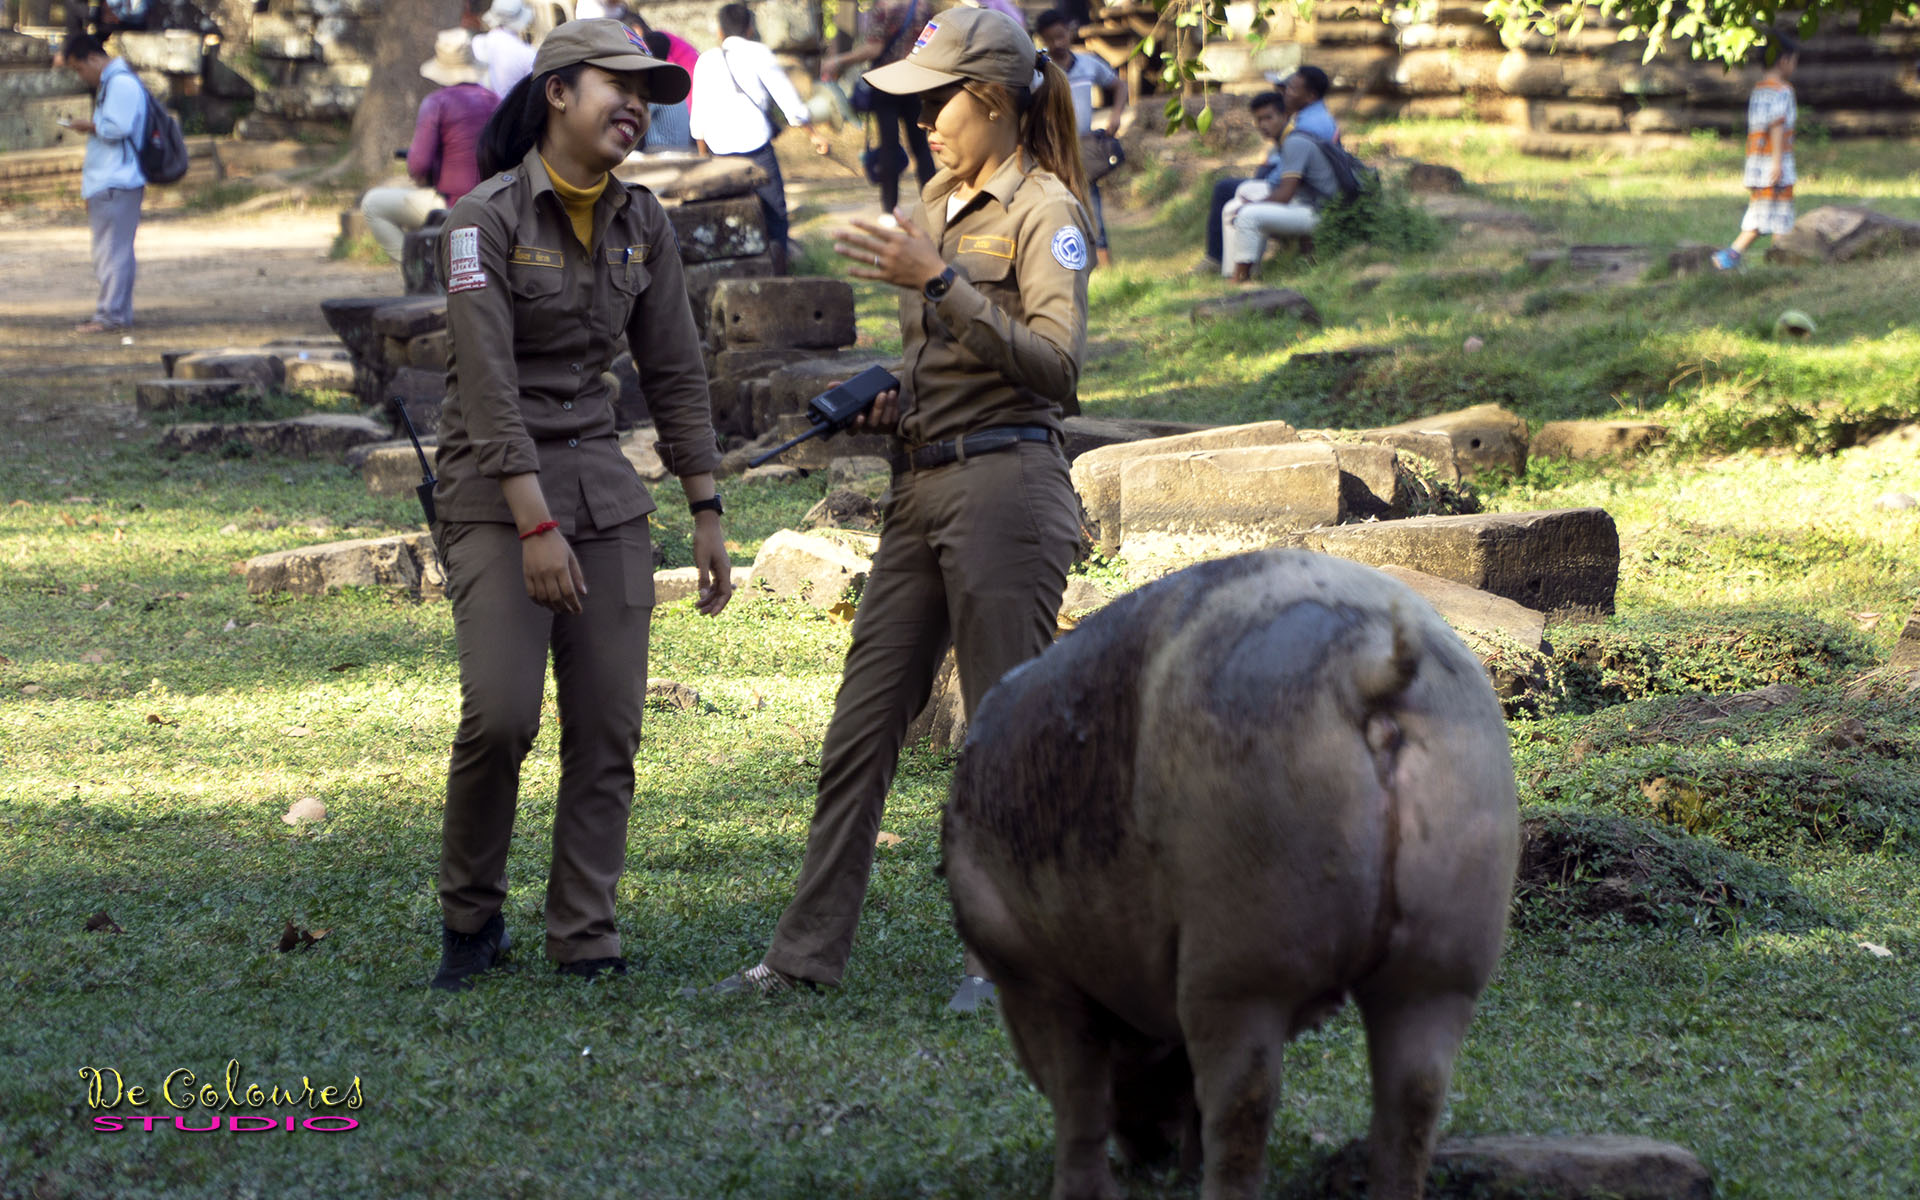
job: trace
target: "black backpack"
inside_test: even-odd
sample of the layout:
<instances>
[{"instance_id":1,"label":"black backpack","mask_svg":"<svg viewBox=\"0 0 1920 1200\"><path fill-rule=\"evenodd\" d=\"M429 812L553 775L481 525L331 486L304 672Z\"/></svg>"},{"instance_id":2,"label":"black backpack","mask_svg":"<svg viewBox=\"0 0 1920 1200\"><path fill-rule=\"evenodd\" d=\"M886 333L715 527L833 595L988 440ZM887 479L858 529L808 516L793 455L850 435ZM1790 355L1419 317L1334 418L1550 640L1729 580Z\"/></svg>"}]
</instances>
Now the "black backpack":
<instances>
[{"instance_id":1,"label":"black backpack","mask_svg":"<svg viewBox=\"0 0 1920 1200\"><path fill-rule=\"evenodd\" d=\"M140 170L149 184L174 184L185 175L189 166L189 157L182 128L177 120L140 84L146 100L146 114L136 150Z\"/></svg>"},{"instance_id":2,"label":"black backpack","mask_svg":"<svg viewBox=\"0 0 1920 1200\"><path fill-rule=\"evenodd\" d=\"M1313 134L1295 129L1289 136L1302 136L1319 148L1329 165L1341 193L1340 199L1343 203L1351 202L1364 192L1376 191L1379 185L1379 171L1369 166L1336 143L1330 142Z\"/></svg>"}]
</instances>

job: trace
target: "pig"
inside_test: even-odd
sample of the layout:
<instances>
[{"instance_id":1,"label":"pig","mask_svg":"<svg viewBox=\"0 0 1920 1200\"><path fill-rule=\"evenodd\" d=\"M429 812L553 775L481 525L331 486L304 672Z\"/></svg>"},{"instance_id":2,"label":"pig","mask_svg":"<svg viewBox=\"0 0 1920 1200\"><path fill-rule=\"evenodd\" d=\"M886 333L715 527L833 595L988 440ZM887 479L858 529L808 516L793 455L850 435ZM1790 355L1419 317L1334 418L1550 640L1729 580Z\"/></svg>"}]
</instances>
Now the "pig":
<instances>
[{"instance_id":1,"label":"pig","mask_svg":"<svg viewBox=\"0 0 1920 1200\"><path fill-rule=\"evenodd\" d=\"M1286 1041L1354 999L1364 1019L1372 1081L1368 1193L1376 1200L1420 1197L1455 1056L1501 950L1518 849L1517 795L1502 709L1479 663L1427 604L1404 584L1365 566L1295 549L1216 559L1176 573L1117 600L995 686L980 704L957 766L943 822L943 861L960 938L992 974L1018 1060L1054 1109L1054 1198L1118 1197L1107 1153L1110 1136L1126 1159L1200 1166L1206 1199L1258 1195Z\"/></svg>"}]
</instances>

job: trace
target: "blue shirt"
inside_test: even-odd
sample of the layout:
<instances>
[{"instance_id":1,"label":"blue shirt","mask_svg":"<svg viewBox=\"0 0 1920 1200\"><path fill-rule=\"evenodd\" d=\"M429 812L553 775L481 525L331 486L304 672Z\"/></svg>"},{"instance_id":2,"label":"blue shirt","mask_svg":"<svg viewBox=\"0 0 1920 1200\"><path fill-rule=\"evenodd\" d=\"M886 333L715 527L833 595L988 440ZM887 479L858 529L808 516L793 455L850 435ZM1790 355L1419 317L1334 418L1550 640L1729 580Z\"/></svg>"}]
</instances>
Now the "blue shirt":
<instances>
[{"instance_id":1,"label":"blue shirt","mask_svg":"<svg viewBox=\"0 0 1920 1200\"><path fill-rule=\"evenodd\" d=\"M642 147L646 152L669 151L690 151L696 148L690 129L689 110L685 101L671 104L649 104L650 122Z\"/></svg>"},{"instance_id":2,"label":"blue shirt","mask_svg":"<svg viewBox=\"0 0 1920 1200\"><path fill-rule=\"evenodd\" d=\"M1294 128L1332 142L1339 141L1338 125L1323 101L1316 100L1295 114L1293 121Z\"/></svg>"},{"instance_id":3,"label":"blue shirt","mask_svg":"<svg viewBox=\"0 0 1920 1200\"><path fill-rule=\"evenodd\" d=\"M138 162L138 142L144 131L147 99L143 86L123 58L112 58L102 73L92 117L95 128L86 145L82 178L82 199L89 199L111 189L131 189L145 187L146 181Z\"/></svg>"}]
</instances>

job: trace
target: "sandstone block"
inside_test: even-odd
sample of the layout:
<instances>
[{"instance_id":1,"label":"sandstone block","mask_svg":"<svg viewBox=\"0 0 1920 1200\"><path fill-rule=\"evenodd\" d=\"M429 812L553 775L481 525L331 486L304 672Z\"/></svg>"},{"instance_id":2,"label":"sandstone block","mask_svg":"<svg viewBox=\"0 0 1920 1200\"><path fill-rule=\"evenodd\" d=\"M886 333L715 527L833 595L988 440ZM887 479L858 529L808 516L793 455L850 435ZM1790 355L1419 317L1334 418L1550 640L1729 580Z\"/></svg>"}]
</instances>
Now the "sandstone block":
<instances>
[{"instance_id":1,"label":"sandstone block","mask_svg":"<svg viewBox=\"0 0 1920 1200\"><path fill-rule=\"evenodd\" d=\"M755 164L741 158L702 158L677 160L657 158L620 165L613 173L621 180L646 187L662 200L692 202L751 195L755 188L767 182L766 173Z\"/></svg>"},{"instance_id":2,"label":"sandstone block","mask_svg":"<svg viewBox=\"0 0 1920 1200\"><path fill-rule=\"evenodd\" d=\"M407 367L396 370L386 381L378 401L390 414L392 401L397 400L403 404L415 430L422 435L438 429L446 392L446 373L444 369L429 370ZM395 417L395 428L400 426Z\"/></svg>"},{"instance_id":3,"label":"sandstone block","mask_svg":"<svg viewBox=\"0 0 1920 1200\"><path fill-rule=\"evenodd\" d=\"M337 542L265 554L249 560L245 570L250 594L277 592L299 595L318 596L346 587L401 587L412 591L440 585L440 570L429 535L425 531L398 536Z\"/></svg>"},{"instance_id":4,"label":"sandstone block","mask_svg":"<svg viewBox=\"0 0 1920 1200\"><path fill-rule=\"evenodd\" d=\"M773 347L834 348L851 345L856 341L853 287L844 280L806 277L786 277L765 279L723 280L715 286L710 303L709 335L713 342L731 347Z\"/></svg>"},{"instance_id":5,"label":"sandstone block","mask_svg":"<svg viewBox=\"0 0 1920 1200\"><path fill-rule=\"evenodd\" d=\"M329 326L352 355L356 362L370 364L379 362L381 333L373 325L374 313L397 302L394 296L376 297L346 297L325 299L320 303L321 311Z\"/></svg>"},{"instance_id":6,"label":"sandstone block","mask_svg":"<svg viewBox=\"0 0 1920 1200\"><path fill-rule=\"evenodd\" d=\"M843 434L830 438L816 438L803 443L784 453L778 461L807 470L827 470L835 459L850 456L887 458L893 451L893 440L889 435L873 434ZM769 447L804 432L811 427L804 415L789 413L778 417L766 439Z\"/></svg>"},{"instance_id":7,"label":"sandstone block","mask_svg":"<svg viewBox=\"0 0 1920 1200\"><path fill-rule=\"evenodd\" d=\"M1209 427L1193 423L1127 419L1097 418L1077 416L1067 418L1063 421L1065 437L1063 451L1070 463L1086 452L1103 446L1202 431Z\"/></svg>"},{"instance_id":8,"label":"sandstone block","mask_svg":"<svg viewBox=\"0 0 1920 1200\"><path fill-rule=\"evenodd\" d=\"M1652 422L1624 420L1548 421L1530 440L1530 454L1539 457L1556 457L1583 460L1617 457L1635 457L1658 445L1665 438L1665 426Z\"/></svg>"},{"instance_id":9,"label":"sandstone block","mask_svg":"<svg viewBox=\"0 0 1920 1200\"><path fill-rule=\"evenodd\" d=\"M805 473L799 468L777 463L769 463L754 467L750 467L740 475L742 482L793 482L805 478Z\"/></svg>"},{"instance_id":10,"label":"sandstone block","mask_svg":"<svg viewBox=\"0 0 1920 1200\"><path fill-rule=\"evenodd\" d=\"M392 449L405 449L409 454L413 454L411 442L403 438L361 444L353 447L345 453L344 460L346 467L354 473L362 473L369 458L377 452ZM428 451L430 463L437 439L428 433L422 436L422 447Z\"/></svg>"},{"instance_id":11,"label":"sandstone block","mask_svg":"<svg viewBox=\"0 0 1920 1200\"><path fill-rule=\"evenodd\" d=\"M1190 319L1196 325L1218 320L1257 315L1271 317L1291 316L1313 325L1323 324L1320 315L1308 299L1295 290L1260 288L1202 302L1194 307Z\"/></svg>"},{"instance_id":12,"label":"sandstone block","mask_svg":"<svg viewBox=\"0 0 1920 1200\"><path fill-rule=\"evenodd\" d=\"M1417 571L1389 565L1377 569L1409 586L1432 606L1480 660L1502 702L1512 702L1547 683L1545 655L1551 651L1545 636L1546 615L1494 594Z\"/></svg>"},{"instance_id":13,"label":"sandstone block","mask_svg":"<svg viewBox=\"0 0 1920 1200\"><path fill-rule=\"evenodd\" d=\"M1920 610L1916 610L1907 620L1891 655L1890 664L1895 670L1909 670L1920 669Z\"/></svg>"},{"instance_id":14,"label":"sandstone block","mask_svg":"<svg viewBox=\"0 0 1920 1200\"><path fill-rule=\"evenodd\" d=\"M450 334L445 329L421 335L406 342L407 358L403 365L440 372L445 372L450 356Z\"/></svg>"},{"instance_id":15,"label":"sandstone block","mask_svg":"<svg viewBox=\"0 0 1920 1200\"><path fill-rule=\"evenodd\" d=\"M620 437L621 451L643 480L654 482L666 479L670 473L656 448L658 434L652 425L641 425Z\"/></svg>"},{"instance_id":16,"label":"sandstone block","mask_svg":"<svg viewBox=\"0 0 1920 1200\"><path fill-rule=\"evenodd\" d=\"M377 442L387 437L385 428L367 418L345 414L315 414L287 420L228 423L183 423L169 427L161 436L160 448L173 453L217 452L232 444L242 444L258 452L302 458L336 457L358 445Z\"/></svg>"},{"instance_id":17,"label":"sandstone block","mask_svg":"<svg viewBox=\"0 0 1920 1200\"><path fill-rule=\"evenodd\" d=\"M1679 1146L1639 1136L1583 1135L1550 1137L1507 1135L1450 1140L1437 1147L1432 1166L1471 1189L1472 1194L1572 1198L1605 1196L1613 1200L1708 1200L1714 1193L1710 1174L1693 1154Z\"/></svg>"},{"instance_id":18,"label":"sandstone block","mask_svg":"<svg viewBox=\"0 0 1920 1200\"><path fill-rule=\"evenodd\" d=\"M1119 545L1119 501L1120 473L1128 462L1158 454L1294 443L1300 441L1297 431L1288 423L1275 421L1214 428L1189 433L1110 444L1081 453L1072 462L1072 482L1081 499L1090 529L1105 553L1113 553Z\"/></svg>"},{"instance_id":19,"label":"sandstone block","mask_svg":"<svg viewBox=\"0 0 1920 1200\"><path fill-rule=\"evenodd\" d=\"M1322 444L1251 447L1148 456L1130 461L1120 473L1121 556L1131 559L1198 558L1269 546L1292 533L1363 516L1405 515L1406 494L1394 452L1386 447Z\"/></svg>"},{"instance_id":20,"label":"sandstone block","mask_svg":"<svg viewBox=\"0 0 1920 1200\"><path fill-rule=\"evenodd\" d=\"M761 347L724 348L712 357L709 369L710 395L716 431L745 436L757 435L771 429L783 411L779 397L787 393L775 391L770 378L781 369L801 363L829 359L833 352L786 347ZM748 384L758 380L768 381L768 386L757 394L748 390Z\"/></svg>"},{"instance_id":21,"label":"sandstone block","mask_svg":"<svg viewBox=\"0 0 1920 1200\"><path fill-rule=\"evenodd\" d=\"M828 479L830 487L863 487L877 480L884 482L891 479L891 467L887 458L876 455L844 455L831 460L828 469Z\"/></svg>"},{"instance_id":22,"label":"sandstone block","mask_svg":"<svg viewBox=\"0 0 1920 1200\"><path fill-rule=\"evenodd\" d=\"M744 258L767 253L768 245L763 210L756 196L686 203L667 210L684 262L699 263L719 259Z\"/></svg>"},{"instance_id":23,"label":"sandstone block","mask_svg":"<svg viewBox=\"0 0 1920 1200\"><path fill-rule=\"evenodd\" d=\"M264 391L255 384L240 380L214 379L204 380L161 379L142 382L136 386L136 409L143 414L171 412L187 408L204 407L231 408L257 412L263 407L265 399Z\"/></svg>"},{"instance_id":24,"label":"sandstone block","mask_svg":"<svg viewBox=\"0 0 1920 1200\"><path fill-rule=\"evenodd\" d=\"M1415 419L1398 425L1361 432L1361 439L1415 454L1431 462L1448 482L1457 482L1485 469L1500 468L1523 473L1528 453L1528 437L1525 420L1496 405L1481 405L1462 410Z\"/></svg>"},{"instance_id":25,"label":"sandstone block","mask_svg":"<svg viewBox=\"0 0 1920 1200\"><path fill-rule=\"evenodd\" d=\"M446 297L442 295L416 296L397 301L391 300L373 311L370 318L373 331L383 336L406 340L446 328Z\"/></svg>"},{"instance_id":26,"label":"sandstone block","mask_svg":"<svg viewBox=\"0 0 1920 1200\"><path fill-rule=\"evenodd\" d=\"M882 509L875 499L861 491L843 487L831 491L806 514L802 523L805 528L832 528L871 531L879 529L882 518Z\"/></svg>"},{"instance_id":27,"label":"sandstone block","mask_svg":"<svg viewBox=\"0 0 1920 1200\"><path fill-rule=\"evenodd\" d=\"M721 282L727 280L774 277L773 261L769 255L763 253L748 257L685 263L683 273L690 304L698 327L706 334L713 290Z\"/></svg>"},{"instance_id":28,"label":"sandstone block","mask_svg":"<svg viewBox=\"0 0 1920 1200\"><path fill-rule=\"evenodd\" d=\"M283 359L286 372L286 386L293 390L350 392L354 390L354 366L344 355L340 358L301 359L297 357Z\"/></svg>"},{"instance_id":29,"label":"sandstone block","mask_svg":"<svg viewBox=\"0 0 1920 1200\"><path fill-rule=\"evenodd\" d=\"M409 340L384 335L381 339L381 365L390 370L396 370L410 365Z\"/></svg>"},{"instance_id":30,"label":"sandstone block","mask_svg":"<svg viewBox=\"0 0 1920 1200\"><path fill-rule=\"evenodd\" d=\"M871 552L862 553L843 542L823 535L780 530L766 540L751 569L756 586L778 597L797 598L823 610L839 604L850 587L863 584L871 569Z\"/></svg>"},{"instance_id":31,"label":"sandstone block","mask_svg":"<svg viewBox=\"0 0 1920 1200\"><path fill-rule=\"evenodd\" d=\"M868 357L816 356L791 362L772 371L768 376L773 392L771 402L778 412L784 414L804 414L811 398L873 366L895 367L897 362Z\"/></svg>"},{"instance_id":32,"label":"sandstone block","mask_svg":"<svg viewBox=\"0 0 1920 1200\"><path fill-rule=\"evenodd\" d=\"M385 497L409 497L423 480L419 458L410 443L386 445L368 455L361 469L371 495ZM432 464L437 459L437 447L423 446L428 463Z\"/></svg>"},{"instance_id":33,"label":"sandstone block","mask_svg":"<svg viewBox=\"0 0 1920 1200\"><path fill-rule=\"evenodd\" d=\"M699 567L684 567L659 570L654 573L654 605L659 606L699 597ZM737 593L752 583L752 568L736 566L731 569L730 578Z\"/></svg>"},{"instance_id":34,"label":"sandstone block","mask_svg":"<svg viewBox=\"0 0 1920 1200\"><path fill-rule=\"evenodd\" d=\"M195 351L174 359L169 373L173 378L199 380L216 379L244 381L265 389L278 388L286 382L286 369L280 357L264 353L233 350Z\"/></svg>"},{"instance_id":35,"label":"sandstone block","mask_svg":"<svg viewBox=\"0 0 1920 1200\"><path fill-rule=\"evenodd\" d=\"M1403 186L1411 193L1450 193L1462 191L1465 185L1464 177L1457 169L1439 164L1416 162L1409 167L1402 180Z\"/></svg>"},{"instance_id":36,"label":"sandstone block","mask_svg":"<svg viewBox=\"0 0 1920 1200\"><path fill-rule=\"evenodd\" d=\"M1575 245L1568 250L1566 262L1572 269L1592 273L1600 284L1610 286L1628 286L1638 282L1651 266L1654 255L1649 247L1629 245Z\"/></svg>"},{"instance_id":37,"label":"sandstone block","mask_svg":"<svg viewBox=\"0 0 1920 1200\"><path fill-rule=\"evenodd\" d=\"M1544 613L1612 613L1619 569L1619 538L1613 519L1599 507L1535 512L1426 517L1315 529L1291 537L1289 543L1376 566L1401 566L1486 591Z\"/></svg>"},{"instance_id":38,"label":"sandstone block","mask_svg":"<svg viewBox=\"0 0 1920 1200\"><path fill-rule=\"evenodd\" d=\"M1798 216L1792 231L1774 238L1767 252L1768 261L1835 262L1905 250L1920 249L1920 223L1891 217L1860 206L1822 206Z\"/></svg>"}]
</instances>

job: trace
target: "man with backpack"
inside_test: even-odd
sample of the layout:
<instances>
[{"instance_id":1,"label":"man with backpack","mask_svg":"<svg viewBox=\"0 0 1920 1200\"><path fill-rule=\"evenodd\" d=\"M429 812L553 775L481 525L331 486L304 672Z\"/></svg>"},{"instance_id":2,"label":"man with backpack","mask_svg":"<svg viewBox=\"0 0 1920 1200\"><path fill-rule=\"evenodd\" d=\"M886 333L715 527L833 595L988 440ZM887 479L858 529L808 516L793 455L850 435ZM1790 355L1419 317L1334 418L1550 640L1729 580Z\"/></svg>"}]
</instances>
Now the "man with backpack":
<instances>
[{"instance_id":1,"label":"man with backpack","mask_svg":"<svg viewBox=\"0 0 1920 1200\"><path fill-rule=\"evenodd\" d=\"M1251 282L1269 237L1293 235L1309 246L1323 207L1355 195L1360 187L1323 102L1329 81L1324 71L1304 65L1284 82L1280 96L1293 125L1281 141L1278 159L1261 177L1243 184L1223 215L1227 228L1221 263L1222 276L1244 283Z\"/></svg>"},{"instance_id":2,"label":"man with backpack","mask_svg":"<svg viewBox=\"0 0 1920 1200\"><path fill-rule=\"evenodd\" d=\"M134 243L147 181L140 164L139 149L145 132L148 100L146 91L124 59L109 55L98 38L81 32L66 39L62 59L96 95L91 118L73 121L71 127L88 135L82 174L82 196L87 206L91 232L93 265L100 292L93 318L75 327L76 333L112 332L132 326L133 316L131 298L135 275Z\"/></svg>"}]
</instances>

